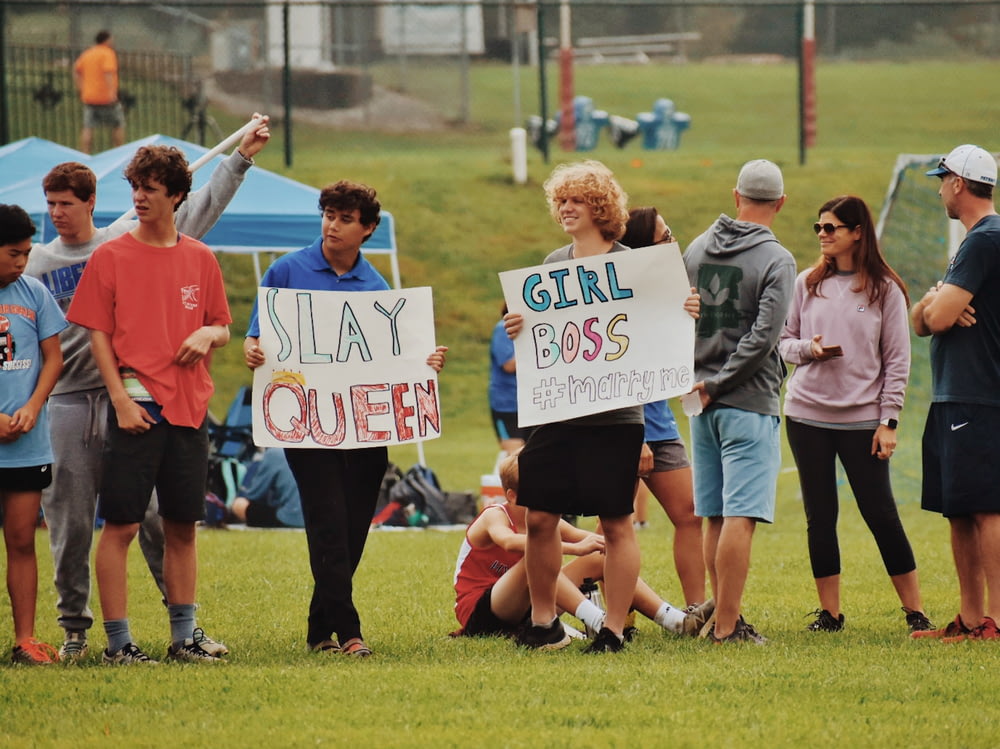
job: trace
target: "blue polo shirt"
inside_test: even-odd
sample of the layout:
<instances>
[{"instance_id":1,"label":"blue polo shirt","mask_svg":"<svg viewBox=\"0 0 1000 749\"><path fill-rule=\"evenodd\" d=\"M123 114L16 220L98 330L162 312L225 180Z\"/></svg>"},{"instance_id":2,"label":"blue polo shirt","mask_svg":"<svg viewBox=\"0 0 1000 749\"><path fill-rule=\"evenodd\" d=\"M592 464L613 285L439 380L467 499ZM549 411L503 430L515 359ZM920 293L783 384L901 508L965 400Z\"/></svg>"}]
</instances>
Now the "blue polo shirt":
<instances>
[{"instance_id":1,"label":"blue polo shirt","mask_svg":"<svg viewBox=\"0 0 1000 749\"><path fill-rule=\"evenodd\" d=\"M261 287L350 292L355 291L380 291L392 288L381 275L360 252L354 267L342 275L337 275L322 254L322 236L310 246L279 257L266 271L261 283ZM246 337L260 337L257 302L255 297Z\"/></svg>"}]
</instances>

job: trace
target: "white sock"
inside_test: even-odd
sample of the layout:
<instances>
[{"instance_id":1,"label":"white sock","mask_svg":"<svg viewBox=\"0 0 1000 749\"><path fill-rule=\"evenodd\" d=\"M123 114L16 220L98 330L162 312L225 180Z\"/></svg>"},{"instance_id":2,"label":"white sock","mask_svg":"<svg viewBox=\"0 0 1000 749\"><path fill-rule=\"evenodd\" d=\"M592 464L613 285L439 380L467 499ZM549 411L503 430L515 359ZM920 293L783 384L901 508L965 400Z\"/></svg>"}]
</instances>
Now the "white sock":
<instances>
[{"instance_id":1,"label":"white sock","mask_svg":"<svg viewBox=\"0 0 1000 749\"><path fill-rule=\"evenodd\" d=\"M678 633L682 632L682 626L686 616L684 611L675 608L665 601L660 607L654 617L654 621L663 628L671 632Z\"/></svg>"},{"instance_id":2,"label":"white sock","mask_svg":"<svg viewBox=\"0 0 1000 749\"><path fill-rule=\"evenodd\" d=\"M579 605L575 613L575 616L596 632L603 626L605 616L605 612L598 607L589 599L584 599Z\"/></svg>"}]
</instances>

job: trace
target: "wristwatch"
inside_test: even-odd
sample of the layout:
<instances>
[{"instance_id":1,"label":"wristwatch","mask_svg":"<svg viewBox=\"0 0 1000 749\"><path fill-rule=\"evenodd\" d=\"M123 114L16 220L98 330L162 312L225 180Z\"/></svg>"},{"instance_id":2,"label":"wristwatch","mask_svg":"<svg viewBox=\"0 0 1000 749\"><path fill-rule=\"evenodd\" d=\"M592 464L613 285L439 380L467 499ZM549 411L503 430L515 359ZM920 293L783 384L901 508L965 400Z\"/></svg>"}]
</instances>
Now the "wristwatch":
<instances>
[{"instance_id":1,"label":"wristwatch","mask_svg":"<svg viewBox=\"0 0 1000 749\"><path fill-rule=\"evenodd\" d=\"M889 428L893 430L897 429L898 425L898 420L893 418L887 418L889 419L884 419L880 422L883 426L887 426Z\"/></svg>"}]
</instances>

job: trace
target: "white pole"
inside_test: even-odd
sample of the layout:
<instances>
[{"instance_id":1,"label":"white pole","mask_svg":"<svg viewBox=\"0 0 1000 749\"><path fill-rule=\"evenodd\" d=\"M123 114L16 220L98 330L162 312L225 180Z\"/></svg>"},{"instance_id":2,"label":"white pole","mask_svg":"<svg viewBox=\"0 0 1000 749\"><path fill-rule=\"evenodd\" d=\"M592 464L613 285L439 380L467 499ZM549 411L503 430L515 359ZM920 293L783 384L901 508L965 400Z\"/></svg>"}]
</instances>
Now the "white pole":
<instances>
[{"instance_id":1,"label":"white pole","mask_svg":"<svg viewBox=\"0 0 1000 749\"><path fill-rule=\"evenodd\" d=\"M510 130L511 150L511 155L513 170L513 176L516 184L522 185L527 182L527 137L526 130L521 127L515 127Z\"/></svg>"},{"instance_id":2,"label":"white pole","mask_svg":"<svg viewBox=\"0 0 1000 749\"><path fill-rule=\"evenodd\" d=\"M190 163L188 169L192 174L215 157L235 144L239 142L246 133L260 125L262 118L255 117L193 162ZM128 219L135 215L134 207L127 210L119 220Z\"/></svg>"}]
</instances>

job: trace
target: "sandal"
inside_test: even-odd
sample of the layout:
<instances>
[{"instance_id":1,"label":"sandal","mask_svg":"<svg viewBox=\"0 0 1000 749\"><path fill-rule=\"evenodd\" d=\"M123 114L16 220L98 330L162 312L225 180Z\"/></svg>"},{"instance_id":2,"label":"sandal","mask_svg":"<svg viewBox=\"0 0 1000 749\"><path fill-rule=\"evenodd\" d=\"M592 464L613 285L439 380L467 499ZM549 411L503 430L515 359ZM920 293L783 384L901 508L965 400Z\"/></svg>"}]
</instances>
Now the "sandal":
<instances>
[{"instance_id":1,"label":"sandal","mask_svg":"<svg viewBox=\"0 0 1000 749\"><path fill-rule=\"evenodd\" d=\"M320 652L339 653L342 649L339 643L334 640L327 639L309 647L312 652Z\"/></svg>"},{"instance_id":2,"label":"sandal","mask_svg":"<svg viewBox=\"0 0 1000 749\"><path fill-rule=\"evenodd\" d=\"M372 651L364 642L361 638L352 638L343 644L341 651L343 654L357 657L368 657L372 655Z\"/></svg>"}]
</instances>

